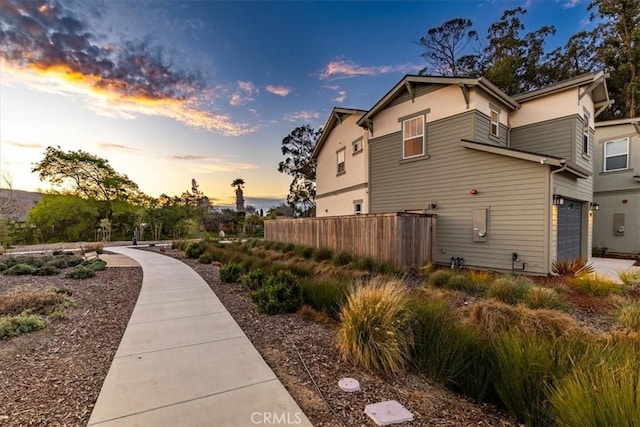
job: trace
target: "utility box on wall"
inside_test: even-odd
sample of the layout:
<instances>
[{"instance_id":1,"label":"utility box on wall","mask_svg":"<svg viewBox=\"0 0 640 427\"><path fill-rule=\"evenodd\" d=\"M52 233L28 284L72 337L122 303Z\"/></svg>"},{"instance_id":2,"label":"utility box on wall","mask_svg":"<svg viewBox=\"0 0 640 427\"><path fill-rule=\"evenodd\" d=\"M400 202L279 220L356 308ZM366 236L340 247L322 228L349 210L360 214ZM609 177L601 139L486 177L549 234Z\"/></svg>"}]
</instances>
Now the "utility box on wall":
<instances>
[{"instance_id":1,"label":"utility box on wall","mask_svg":"<svg viewBox=\"0 0 640 427\"><path fill-rule=\"evenodd\" d=\"M625 226L625 214L623 213L614 213L613 218L613 235L616 236L624 236Z\"/></svg>"},{"instance_id":2,"label":"utility box on wall","mask_svg":"<svg viewBox=\"0 0 640 427\"><path fill-rule=\"evenodd\" d=\"M473 209L473 220L472 241L480 243L487 243L487 233L488 208L482 208L480 209Z\"/></svg>"}]
</instances>

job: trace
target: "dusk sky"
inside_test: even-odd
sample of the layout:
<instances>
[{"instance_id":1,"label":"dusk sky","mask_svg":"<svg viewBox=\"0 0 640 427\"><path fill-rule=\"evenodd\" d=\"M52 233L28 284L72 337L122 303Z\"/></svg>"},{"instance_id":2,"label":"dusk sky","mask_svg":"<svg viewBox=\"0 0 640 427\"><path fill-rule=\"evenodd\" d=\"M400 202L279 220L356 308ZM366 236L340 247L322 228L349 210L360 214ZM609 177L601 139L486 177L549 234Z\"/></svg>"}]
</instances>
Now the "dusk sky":
<instances>
[{"instance_id":1,"label":"dusk sky","mask_svg":"<svg viewBox=\"0 0 640 427\"><path fill-rule=\"evenodd\" d=\"M268 1L73 1L51 2L0 0L0 173L11 178L14 189L32 190L49 188L30 169L43 158L46 146L59 146L65 150L83 150L109 160L117 171L127 175L149 196L178 195L191 188L192 177L215 204L231 204L234 194L231 182L236 178L244 178L247 204L266 209L285 200L291 177L277 172L282 139L297 126L308 123L315 128L322 126L333 107L369 109L406 73L415 73L426 65L414 40L428 29L456 17L472 19L481 37L506 8L526 7L525 31L532 31L543 25L556 25L557 35L548 39L547 51L566 42L570 35L591 27L586 0L478 1L348 2Z\"/></svg>"}]
</instances>

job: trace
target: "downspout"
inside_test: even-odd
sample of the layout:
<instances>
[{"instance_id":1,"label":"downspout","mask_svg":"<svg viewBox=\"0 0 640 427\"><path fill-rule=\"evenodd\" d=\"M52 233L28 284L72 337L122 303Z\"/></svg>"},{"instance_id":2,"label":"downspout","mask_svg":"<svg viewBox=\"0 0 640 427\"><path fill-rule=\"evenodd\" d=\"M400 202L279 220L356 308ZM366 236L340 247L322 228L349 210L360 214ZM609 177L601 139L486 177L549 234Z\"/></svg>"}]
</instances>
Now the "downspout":
<instances>
[{"instance_id":1,"label":"downspout","mask_svg":"<svg viewBox=\"0 0 640 427\"><path fill-rule=\"evenodd\" d=\"M550 207L548 210L548 219L549 231L548 233L549 243L548 247L549 253L550 256L552 248L550 244L551 242L551 236L550 231L551 233L552 212L554 200L553 199L553 193L554 175L561 172L565 171L567 168L567 159L560 159L561 168L550 172L549 190L549 194L551 197L551 202ZM549 263L549 273L551 269L551 263ZM547 259L548 263L551 260Z\"/></svg>"}]
</instances>

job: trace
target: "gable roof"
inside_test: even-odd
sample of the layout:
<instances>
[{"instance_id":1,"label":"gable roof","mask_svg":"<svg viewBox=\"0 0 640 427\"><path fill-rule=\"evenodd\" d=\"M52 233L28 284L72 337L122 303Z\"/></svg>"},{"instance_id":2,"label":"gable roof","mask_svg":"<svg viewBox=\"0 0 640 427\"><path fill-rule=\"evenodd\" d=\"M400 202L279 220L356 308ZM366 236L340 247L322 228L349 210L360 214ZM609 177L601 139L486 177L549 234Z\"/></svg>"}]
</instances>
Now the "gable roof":
<instances>
[{"instance_id":1,"label":"gable roof","mask_svg":"<svg viewBox=\"0 0 640 427\"><path fill-rule=\"evenodd\" d=\"M337 123L341 123L344 117L351 115L362 115L366 113L366 110L354 109L342 108L334 107L325 125L313 151L312 156L313 159L317 159L317 157L332 130L336 125Z\"/></svg>"},{"instance_id":2,"label":"gable roof","mask_svg":"<svg viewBox=\"0 0 640 427\"><path fill-rule=\"evenodd\" d=\"M479 87L514 110L519 107L518 102L494 85L487 79L482 77L478 78L435 76L406 75L363 116L358 122L359 126L368 127L367 122L396 98L406 89L411 95L413 91L412 85L418 84L451 85L459 85L463 91L470 86Z\"/></svg>"},{"instance_id":3,"label":"gable roof","mask_svg":"<svg viewBox=\"0 0 640 427\"><path fill-rule=\"evenodd\" d=\"M603 110L615 101L610 100L606 83L606 79L610 75L602 71L595 73L589 73L577 76L545 87L520 94L513 97L517 102L522 103L545 96L561 92L570 89L589 85L579 93L579 99L591 93L596 111L595 117Z\"/></svg>"},{"instance_id":4,"label":"gable roof","mask_svg":"<svg viewBox=\"0 0 640 427\"><path fill-rule=\"evenodd\" d=\"M633 118L627 118L615 120L596 122L595 125L596 128L603 127L615 126L624 125L631 125L634 127L637 134L640 135L640 117Z\"/></svg>"}]
</instances>

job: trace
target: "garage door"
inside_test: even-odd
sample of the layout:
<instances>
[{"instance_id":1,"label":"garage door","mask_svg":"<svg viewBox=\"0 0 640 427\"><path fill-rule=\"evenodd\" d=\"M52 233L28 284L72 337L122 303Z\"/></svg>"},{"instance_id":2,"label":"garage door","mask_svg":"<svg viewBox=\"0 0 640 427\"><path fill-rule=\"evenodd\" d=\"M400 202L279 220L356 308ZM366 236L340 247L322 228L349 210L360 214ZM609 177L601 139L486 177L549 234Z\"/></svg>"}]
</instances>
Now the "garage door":
<instances>
[{"instance_id":1,"label":"garage door","mask_svg":"<svg viewBox=\"0 0 640 427\"><path fill-rule=\"evenodd\" d=\"M558 222L557 245L557 259L563 261L576 259L581 253L581 242L582 206L581 202L565 200L564 204L558 206Z\"/></svg>"}]
</instances>

